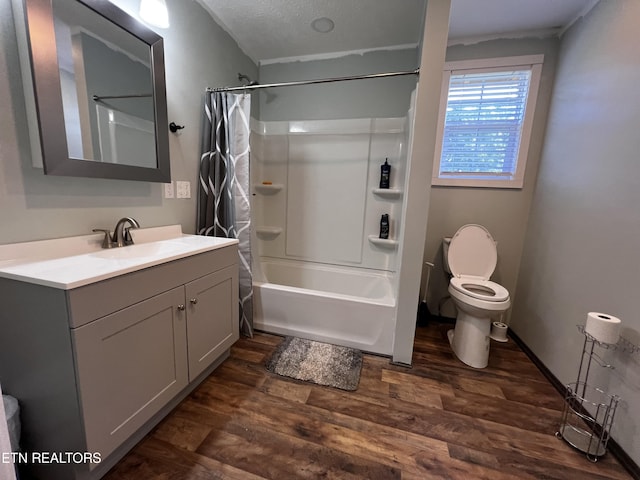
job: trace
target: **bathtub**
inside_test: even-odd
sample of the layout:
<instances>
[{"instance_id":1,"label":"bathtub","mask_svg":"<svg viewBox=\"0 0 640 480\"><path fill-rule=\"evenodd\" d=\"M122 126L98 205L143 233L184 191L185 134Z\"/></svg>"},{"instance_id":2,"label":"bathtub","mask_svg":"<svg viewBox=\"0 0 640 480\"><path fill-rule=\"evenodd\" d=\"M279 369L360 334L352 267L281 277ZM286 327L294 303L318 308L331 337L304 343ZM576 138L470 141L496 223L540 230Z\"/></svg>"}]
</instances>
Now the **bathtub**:
<instances>
[{"instance_id":1,"label":"bathtub","mask_svg":"<svg viewBox=\"0 0 640 480\"><path fill-rule=\"evenodd\" d=\"M254 281L254 328L267 332L300 337L354 348L378 354L391 355L395 328L395 303L390 274L371 270L275 259L261 260L256 277L264 281Z\"/></svg>"}]
</instances>

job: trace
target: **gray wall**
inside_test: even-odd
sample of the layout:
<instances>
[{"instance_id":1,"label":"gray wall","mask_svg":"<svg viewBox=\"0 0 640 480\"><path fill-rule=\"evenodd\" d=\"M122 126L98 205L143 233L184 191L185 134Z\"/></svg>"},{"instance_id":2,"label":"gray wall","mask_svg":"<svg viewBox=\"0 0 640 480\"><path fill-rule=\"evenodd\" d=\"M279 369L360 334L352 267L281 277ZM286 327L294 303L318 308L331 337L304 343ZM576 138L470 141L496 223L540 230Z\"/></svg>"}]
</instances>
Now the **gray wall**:
<instances>
[{"instance_id":1,"label":"gray wall","mask_svg":"<svg viewBox=\"0 0 640 480\"><path fill-rule=\"evenodd\" d=\"M346 118L390 117L405 117L409 108L410 95L416 84L416 76L411 75L403 77L384 78L270 89L259 91L260 119L264 121L304 120ZM260 66L259 81L264 84L302 80L318 79L399 71L415 70L419 64L418 52L416 48L403 50L384 50L358 54L353 54L331 59L268 64Z\"/></svg>"},{"instance_id":2,"label":"gray wall","mask_svg":"<svg viewBox=\"0 0 640 480\"><path fill-rule=\"evenodd\" d=\"M486 227L498 243L498 264L492 279L503 285L514 298L525 233L545 132L546 122L554 79L559 41L555 39L494 40L466 46L460 45L450 46L447 50L447 61L539 54L544 54L544 62L523 188L519 189L503 189L448 187L432 187L424 255L424 260L436 263L430 278L428 303L431 313L438 313L440 303L442 307L441 315L455 317L455 312L450 301L442 302L448 295L447 291L448 279L442 268L441 242L443 237L453 235L460 226L469 223L477 223ZM423 275L422 292L427 276Z\"/></svg>"},{"instance_id":3,"label":"gray wall","mask_svg":"<svg viewBox=\"0 0 640 480\"><path fill-rule=\"evenodd\" d=\"M0 140L0 244L89 233L93 227L113 227L117 219L126 215L135 217L143 226L181 224L185 232L194 233L196 205L195 197L199 154L202 97L206 86L236 85L238 72L257 77L257 67L195 1L168 0L171 28L155 30L164 37L169 120L187 127L178 135L170 134L172 180L190 180L192 189L192 199L163 199L161 184L128 181L47 176L31 166L26 117L11 4L11 0L0 0ZM113 0L117 5L136 17L139 0Z\"/></svg>"},{"instance_id":4,"label":"gray wall","mask_svg":"<svg viewBox=\"0 0 640 480\"><path fill-rule=\"evenodd\" d=\"M574 25L563 39L546 140L530 216L511 327L563 383L575 381L583 339L576 329L576 324L584 324L588 311L606 312L621 318L624 326L623 334L639 345L640 318L637 305L640 268L640 159L640 96L636 93L640 82L639 31L640 3L636 0L604 0L599 3L584 20ZM622 397L613 428L613 437L636 462L640 464L640 355L610 354L604 355L617 365L614 371L597 368L593 380Z\"/></svg>"}]
</instances>

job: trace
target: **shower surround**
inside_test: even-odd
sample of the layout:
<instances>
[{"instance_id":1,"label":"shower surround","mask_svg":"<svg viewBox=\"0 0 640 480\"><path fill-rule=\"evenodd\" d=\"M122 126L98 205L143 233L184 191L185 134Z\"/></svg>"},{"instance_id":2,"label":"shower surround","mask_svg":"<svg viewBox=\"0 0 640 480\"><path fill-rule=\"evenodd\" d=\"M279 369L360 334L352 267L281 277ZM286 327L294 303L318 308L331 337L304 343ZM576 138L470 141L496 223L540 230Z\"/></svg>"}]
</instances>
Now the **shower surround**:
<instances>
[{"instance_id":1,"label":"shower surround","mask_svg":"<svg viewBox=\"0 0 640 480\"><path fill-rule=\"evenodd\" d=\"M353 347L366 351L387 355L392 355L395 326L396 269L403 198L410 120L408 116L403 118L377 118L275 122L252 121L252 193L254 294L255 300L254 324L257 329ZM387 159L392 166L390 190L379 190L380 166ZM389 214L390 234L388 240L378 239L381 214Z\"/></svg>"}]
</instances>

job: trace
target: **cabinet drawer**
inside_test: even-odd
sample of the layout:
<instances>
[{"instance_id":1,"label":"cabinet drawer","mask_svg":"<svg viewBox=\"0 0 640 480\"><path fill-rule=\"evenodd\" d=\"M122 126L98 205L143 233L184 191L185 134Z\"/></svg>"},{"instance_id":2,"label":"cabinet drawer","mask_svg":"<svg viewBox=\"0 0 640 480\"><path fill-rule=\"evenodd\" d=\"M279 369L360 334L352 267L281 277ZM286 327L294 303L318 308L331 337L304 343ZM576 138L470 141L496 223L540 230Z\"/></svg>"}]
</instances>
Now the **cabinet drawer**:
<instances>
[{"instance_id":1,"label":"cabinet drawer","mask_svg":"<svg viewBox=\"0 0 640 480\"><path fill-rule=\"evenodd\" d=\"M101 453L104 458L139 428L187 385L188 379L186 356L186 328L184 314L176 306L184 304L184 287L179 287L73 330L72 335L76 359L78 384L88 451Z\"/></svg>"}]
</instances>

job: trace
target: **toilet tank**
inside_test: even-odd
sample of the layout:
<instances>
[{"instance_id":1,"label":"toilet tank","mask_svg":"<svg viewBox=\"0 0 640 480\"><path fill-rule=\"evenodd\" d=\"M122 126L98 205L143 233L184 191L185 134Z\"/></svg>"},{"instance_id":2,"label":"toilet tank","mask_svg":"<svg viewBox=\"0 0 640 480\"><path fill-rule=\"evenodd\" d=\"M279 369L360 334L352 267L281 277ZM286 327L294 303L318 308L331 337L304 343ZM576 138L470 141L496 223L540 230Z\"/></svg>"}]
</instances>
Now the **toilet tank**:
<instances>
[{"instance_id":1,"label":"toilet tank","mask_svg":"<svg viewBox=\"0 0 640 480\"><path fill-rule=\"evenodd\" d=\"M451 240L452 237L444 237L442 240L442 244L443 266L444 270L447 274L451 274L451 273L448 261L448 252Z\"/></svg>"}]
</instances>

